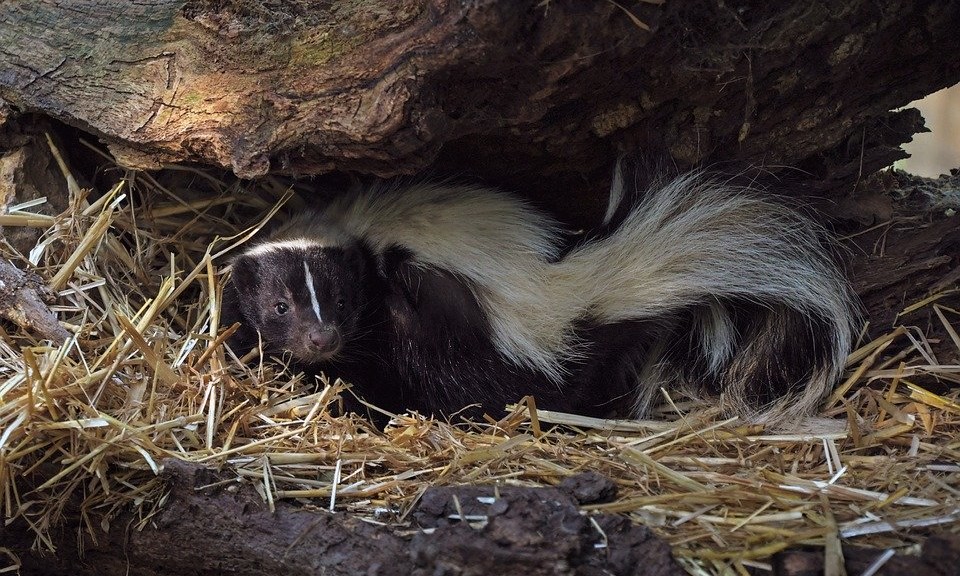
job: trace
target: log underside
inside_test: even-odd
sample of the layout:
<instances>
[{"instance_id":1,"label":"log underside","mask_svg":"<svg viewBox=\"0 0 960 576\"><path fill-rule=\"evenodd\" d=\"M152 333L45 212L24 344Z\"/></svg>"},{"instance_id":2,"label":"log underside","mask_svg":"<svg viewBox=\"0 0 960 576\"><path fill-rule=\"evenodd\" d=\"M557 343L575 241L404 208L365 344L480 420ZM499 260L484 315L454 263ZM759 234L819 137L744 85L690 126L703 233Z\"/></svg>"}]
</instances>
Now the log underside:
<instances>
[{"instance_id":1,"label":"log underside","mask_svg":"<svg viewBox=\"0 0 960 576\"><path fill-rule=\"evenodd\" d=\"M960 3L849 0L845 3L675 2L484 1L424 0L349 3L152 1L140 2L83 2L83 9L49 1L0 4L0 97L18 110L36 110L100 136L124 165L147 168L174 161L226 167L244 178L278 172L305 177L335 170L386 176L418 173L470 175L541 198L578 215L584 198L600 196L614 157L625 150L668 159L681 167L717 162L801 169L819 193L840 189L905 155L898 147L922 127L916 111L890 112L919 97L960 80L959 39Z\"/></svg>"}]
</instances>

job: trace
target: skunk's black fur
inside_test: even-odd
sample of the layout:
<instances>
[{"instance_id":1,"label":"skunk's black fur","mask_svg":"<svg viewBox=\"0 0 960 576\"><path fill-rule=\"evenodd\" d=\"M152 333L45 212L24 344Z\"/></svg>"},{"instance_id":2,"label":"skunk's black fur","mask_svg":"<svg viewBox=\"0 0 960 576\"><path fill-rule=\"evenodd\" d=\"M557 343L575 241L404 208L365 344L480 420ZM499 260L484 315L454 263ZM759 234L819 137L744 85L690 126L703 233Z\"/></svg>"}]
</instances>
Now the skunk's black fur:
<instances>
[{"instance_id":1,"label":"skunk's black fur","mask_svg":"<svg viewBox=\"0 0 960 576\"><path fill-rule=\"evenodd\" d=\"M561 254L560 230L552 220L510 195L482 188L420 185L400 190L379 189L341 198L322 211L297 218L232 261L232 277L224 292L224 320L243 324L231 344L244 349L260 343L267 354L288 355L295 366L316 373L322 371L355 384L368 400L390 410L415 409L425 413L450 414L472 403L493 414L525 394L534 394L540 407L600 416L629 405L634 416L644 415L661 387L681 386L692 392L716 394L726 410L766 422L809 414L839 377L849 347L856 307L846 283L824 249L822 231L806 219L751 192L692 174L653 188L606 233ZM624 198L622 178L616 180L611 198Z\"/></svg>"}]
</instances>

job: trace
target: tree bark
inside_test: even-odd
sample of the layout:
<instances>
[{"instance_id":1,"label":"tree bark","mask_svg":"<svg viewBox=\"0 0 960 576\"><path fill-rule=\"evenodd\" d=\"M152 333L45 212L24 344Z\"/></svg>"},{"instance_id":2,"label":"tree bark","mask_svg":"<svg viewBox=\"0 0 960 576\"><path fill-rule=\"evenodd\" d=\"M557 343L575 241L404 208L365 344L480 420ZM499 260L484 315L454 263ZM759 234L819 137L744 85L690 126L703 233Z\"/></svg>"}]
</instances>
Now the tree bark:
<instances>
[{"instance_id":1,"label":"tree bark","mask_svg":"<svg viewBox=\"0 0 960 576\"><path fill-rule=\"evenodd\" d=\"M957 568L960 563L960 536L945 533L929 537L923 544L919 556L896 555L885 561L879 569L872 573L878 576L896 576L906 574L914 574L928 576L948 576L957 574ZM773 576L818 576L824 573L825 565L823 551L790 550L775 555L772 562ZM861 548L850 546L843 549L845 569L847 574L863 574L883 556L884 550Z\"/></svg>"},{"instance_id":2,"label":"tree bark","mask_svg":"<svg viewBox=\"0 0 960 576\"><path fill-rule=\"evenodd\" d=\"M960 229L958 225L960 201L955 192L960 188L960 170L936 180L917 177L901 172L881 172L865 184L863 193L850 199L846 205L857 207L856 212L865 222L860 231L854 231L846 245L849 249L849 272L854 288L864 305L865 318L870 320L873 332L878 335L898 324L920 325L928 335L940 337L940 342L933 344L939 359L944 364L960 363L960 353L929 305L901 317L901 311L927 297L942 294L946 296L938 303L956 307L960 297L953 289L960 283ZM854 216L842 204L837 211L847 217Z\"/></svg>"},{"instance_id":3,"label":"tree bark","mask_svg":"<svg viewBox=\"0 0 960 576\"><path fill-rule=\"evenodd\" d=\"M46 305L54 300L55 296L38 275L30 272L23 272L6 259L0 257L0 318L7 320L42 338L51 340L56 344L62 344L70 337L70 333L59 324L56 317Z\"/></svg>"},{"instance_id":4,"label":"tree bark","mask_svg":"<svg viewBox=\"0 0 960 576\"><path fill-rule=\"evenodd\" d=\"M123 576L130 573L148 576L183 576L227 573L241 576L340 574L423 576L434 574L542 576L555 575L591 575L680 576L685 573L671 556L669 545L625 518L607 515L594 516L595 525L578 511L571 489L502 487L495 498L493 488L468 487L429 489L415 511L416 530L374 525L345 514L333 514L280 500L272 512L251 485L231 482L230 477L196 465L168 459L163 468L169 491L162 511L143 528L132 514L112 519L107 530L84 539L81 558L76 535L85 532L80 526L64 527L51 535L59 551L56 557L43 557L29 553L30 534L20 522L3 529L3 545L20 555L22 575ZM482 503L477 496L489 497L491 503Z\"/></svg>"},{"instance_id":5,"label":"tree bark","mask_svg":"<svg viewBox=\"0 0 960 576\"><path fill-rule=\"evenodd\" d=\"M960 2L847 0L841 4L695 1L639 2L409 0L344 3L261 2L44 0L0 3L0 96L20 110L37 110L100 136L125 165L154 168L165 162L191 162L228 167L243 178L279 171L300 176L344 169L382 176L414 173L432 166L434 172L469 173L536 195L558 197L596 193L619 150L669 156L680 166L723 160L805 170L823 191L850 183L904 155L898 146L922 127L915 111L890 112L914 99L960 80L960 40Z\"/></svg>"}]
</instances>

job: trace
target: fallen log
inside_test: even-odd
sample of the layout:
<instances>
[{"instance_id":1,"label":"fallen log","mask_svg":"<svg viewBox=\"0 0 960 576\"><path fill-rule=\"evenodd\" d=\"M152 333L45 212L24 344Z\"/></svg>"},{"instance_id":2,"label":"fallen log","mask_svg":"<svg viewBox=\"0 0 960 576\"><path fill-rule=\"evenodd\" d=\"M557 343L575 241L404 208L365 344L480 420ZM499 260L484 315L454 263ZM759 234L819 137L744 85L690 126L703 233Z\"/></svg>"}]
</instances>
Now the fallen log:
<instances>
[{"instance_id":1,"label":"fallen log","mask_svg":"<svg viewBox=\"0 0 960 576\"><path fill-rule=\"evenodd\" d=\"M960 61L942 55L960 53L960 7L955 3L848 0L841 5L689 2L582 2L566 0L512 2L436 0L352 4L228 3L176 0L65 3L47 0L0 5L0 96L16 110L42 112L100 137L124 165L149 169L174 161L227 167L243 178L272 173L311 175L337 170L389 176L422 171L473 174L497 184L560 200L598 193L619 150L665 155L681 166L720 161L802 169L824 190L837 189L904 156L899 146L923 127L915 110L893 111L922 96L960 80Z\"/></svg>"},{"instance_id":2,"label":"fallen log","mask_svg":"<svg viewBox=\"0 0 960 576\"><path fill-rule=\"evenodd\" d=\"M132 573L155 576L227 573L242 576L339 574L406 575L454 574L555 575L619 574L641 576L679 576L684 573L670 554L670 546L644 527L632 525L626 518L608 515L582 516L570 489L495 487L428 488L413 514L417 525L413 530L402 525L377 525L343 513L336 514L284 500L268 505L249 482L193 464L170 459L164 463L163 479L169 488L163 507L153 517L143 518L124 513L101 532L83 534L79 526L65 527L51 534L58 552L56 558L30 554L30 532L19 522L3 529L4 546L16 552L22 561L21 575L123 575Z\"/></svg>"}]
</instances>

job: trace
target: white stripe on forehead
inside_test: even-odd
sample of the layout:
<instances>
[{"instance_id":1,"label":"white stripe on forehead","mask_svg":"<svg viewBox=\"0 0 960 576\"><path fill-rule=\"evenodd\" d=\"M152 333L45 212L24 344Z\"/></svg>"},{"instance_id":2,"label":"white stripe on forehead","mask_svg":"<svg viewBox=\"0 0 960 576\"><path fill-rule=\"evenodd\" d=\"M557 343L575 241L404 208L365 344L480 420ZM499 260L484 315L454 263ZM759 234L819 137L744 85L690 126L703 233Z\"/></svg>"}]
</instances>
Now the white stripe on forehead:
<instances>
[{"instance_id":1,"label":"white stripe on forehead","mask_svg":"<svg viewBox=\"0 0 960 576\"><path fill-rule=\"evenodd\" d=\"M306 261L303 262L305 274L306 287L309 293L312 307L317 317L318 321L322 324L323 322L320 311L320 309L313 281L313 277Z\"/></svg>"},{"instance_id":2,"label":"white stripe on forehead","mask_svg":"<svg viewBox=\"0 0 960 576\"><path fill-rule=\"evenodd\" d=\"M323 248L342 245L338 242L324 242L316 239L302 238L294 238L285 240L273 241L269 241L252 247L245 252L246 255L254 256L258 256L282 250L295 250L306 251L315 248Z\"/></svg>"}]
</instances>

